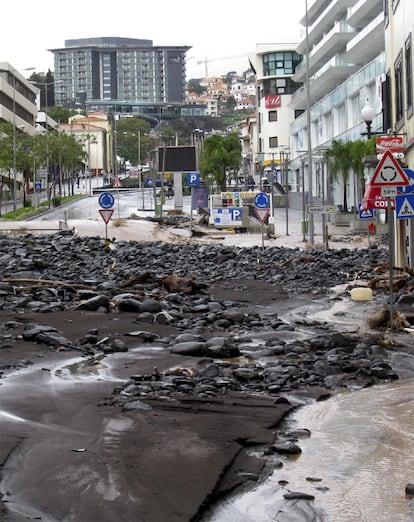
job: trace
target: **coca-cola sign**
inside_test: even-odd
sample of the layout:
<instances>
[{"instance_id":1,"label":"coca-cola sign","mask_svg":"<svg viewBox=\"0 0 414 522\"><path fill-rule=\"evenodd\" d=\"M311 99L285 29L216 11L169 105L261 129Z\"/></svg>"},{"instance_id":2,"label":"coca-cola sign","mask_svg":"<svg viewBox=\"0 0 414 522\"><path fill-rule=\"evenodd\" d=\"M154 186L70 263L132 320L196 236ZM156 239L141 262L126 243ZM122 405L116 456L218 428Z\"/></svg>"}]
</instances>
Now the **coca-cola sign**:
<instances>
[{"instance_id":1,"label":"coca-cola sign","mask_svg":"<svg viewBox=\"0 0 414 522\"><path fill-rule=\"evenodd\" d=\"M281 107L281 96L279 95L267 95L269 96L265 96L265 107L268 108L277 108Z\"/></svg>"},{"instance_id":2,"label":"coca-cola sign","mask_svg":"<svg viewBox=\"0 0 414 522\"><path fill-rule=\"evenodd\" d=\"M392 153L397 152L404 152L403 141L403 136L388 136L386 137L376 137L376 147L377 153L382 153L388 150Z\"/></svg>"}]
</instances>

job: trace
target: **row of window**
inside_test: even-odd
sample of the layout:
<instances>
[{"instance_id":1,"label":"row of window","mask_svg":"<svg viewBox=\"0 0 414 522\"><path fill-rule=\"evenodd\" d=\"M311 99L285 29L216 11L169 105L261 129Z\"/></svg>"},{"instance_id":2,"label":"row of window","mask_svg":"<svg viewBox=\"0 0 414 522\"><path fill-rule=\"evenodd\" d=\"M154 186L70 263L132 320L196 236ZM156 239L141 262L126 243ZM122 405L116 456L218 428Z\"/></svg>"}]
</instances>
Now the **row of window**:
<instances>
[{"instance_id":1,"label":"row of window","mask_svg":"<svg viewBox=\"0 0 414 522\"><path fill-rule=\"evenodd\" d=\"M396 112L396 123L398 129L404 123L404 92L405 94L405 105L407 113L407 117L411 117L413 113L413 82L412 59L412 43L411 32L405 43L404 50L401 50L396 59L394 65L395 96Z\"/></svg>"}]
</instances>

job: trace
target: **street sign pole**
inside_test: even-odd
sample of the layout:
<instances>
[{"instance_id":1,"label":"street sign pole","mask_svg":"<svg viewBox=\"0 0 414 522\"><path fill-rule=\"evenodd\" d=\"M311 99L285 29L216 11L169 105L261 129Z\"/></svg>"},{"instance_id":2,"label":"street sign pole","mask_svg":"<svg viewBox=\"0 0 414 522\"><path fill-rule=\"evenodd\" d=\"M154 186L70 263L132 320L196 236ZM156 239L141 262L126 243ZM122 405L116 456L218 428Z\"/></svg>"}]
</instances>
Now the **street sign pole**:
<instances>
[{"instance_id":1,"label":"street sign pole","mask_svg":"<svg viewBox=\"0 0 414 522\"><path fill-rule=\"evenodd\" d=\"M388 221L389 245L389 282L390 292L389 315L389 325L392 329L394 325L394 320L393 316L394 312L393 301L394 297L393 286L393 273L395 261L395 244L394 217L394 213L392 208L392 204L391 197L387 197Z\"/></svg>"},{"instance_id":2,"label":"street sign pole","mask_svg":"<svg viewBox=\"0 0 414 522\"><path fill-rule=\"evenodd\" d=\"M381 187L381 195L386 197L387 204L388 224L389 246L389 290L390 294L389 315L389 327L394 328L394 310L393 301L394 297L393 286L393 273L395 261L395 236L394 223L395 219L393 209L392 199L395 194L393 187L409 186L409 179L407 175L401 167L397 160L389 150L386 150L378 164L370 182L371 186L377 187Z\"/></svg>"}]
</instances>

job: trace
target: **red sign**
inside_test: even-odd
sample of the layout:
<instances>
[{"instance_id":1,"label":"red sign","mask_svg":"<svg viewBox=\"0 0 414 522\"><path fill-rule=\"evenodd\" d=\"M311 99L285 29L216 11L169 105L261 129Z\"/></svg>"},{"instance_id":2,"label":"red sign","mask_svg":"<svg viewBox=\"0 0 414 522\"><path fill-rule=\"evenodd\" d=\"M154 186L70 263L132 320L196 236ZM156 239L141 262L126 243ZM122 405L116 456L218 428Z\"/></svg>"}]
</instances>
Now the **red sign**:
<instances>
[{"instance_id":1,"label":"red sign","mask_svg":"<svg viewBox=\"0 0 414 522\"><path fill-rule=\"evenodd\" d=\"M376 150L378 154L383 153L388 150L393 153L398 153L404 151L403 140L403 136L384 136L376 138Z\"/></svg>"},{"instance_id":2,"label":"red sign","mask_svg":"<svg viewBox=\"0 0 414 522\"><path fill-rule=\"evenodd\" d=\"M253 208L257 217L262 224L266 223L266 221L270 213L268 208L266 209Z\"/></svg>"},{"instance_id":3,"label":"red sign","mask_svg":"<svg viewBox=\"0 0 414 522\"><path fill-rule=\"evenodd\" d=\"M265 108L269 109L282 107L281 106L281 96L279 95L267 95L269 96L265 96Z\"/></svg>"},{"instance_id":4,"label":"red sign","mask_svg":"<svg viewBox=\"0 0 414 522\"><path fill-rule=\"evenodd\" d=\"M102 218L106 224L108 223L112 216L114 212L114 209L99 209L99 213L100 213Z\"/></svg>"},{"instance_id":5,"label":"red sign","mask_svg":"<svg viewBox=\"0 0 414 522\"><path fill-rule=\"evenodd\" d=\"M409 181L407 176L391 152L387 150L383 155L377 166L373 176L370 182L371 186L381 187L402 186L408 185Z\"/></svg>"},{"instance_id":6,"label":"red sign","mask_svg":"<svg viewBox=\"0 0 414 522\"><path fill-rule=\"evenodd\" d=\"M362 210L382 209L386 209L388 206L388 199L382 196L382 187L373 187L369 182L366 187L361 206ZM395 199L390 197L391 207L393 210L395 207Z\"/></svg>"}]
</instances>

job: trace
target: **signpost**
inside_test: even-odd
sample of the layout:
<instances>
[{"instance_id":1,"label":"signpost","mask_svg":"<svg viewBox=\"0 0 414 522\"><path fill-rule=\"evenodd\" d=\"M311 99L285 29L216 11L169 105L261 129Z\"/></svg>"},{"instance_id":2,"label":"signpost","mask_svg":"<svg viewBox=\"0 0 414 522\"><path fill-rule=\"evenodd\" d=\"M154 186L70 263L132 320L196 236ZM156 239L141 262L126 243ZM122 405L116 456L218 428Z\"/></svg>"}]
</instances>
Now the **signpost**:
<instances>
[{"instance_id":1,"label":"signpost","mask_svg":"<svg viewBox=\"0 0 414 522\"><path fill-rule=\"evenodd\" d=\"M376 138L376 143L377 159L380 160L385 152L387 151L391 152L393 156L400 159L404 157L404 151L403 136L381 136Z\"/></svg>"},{"instance_id":2,"label":"signpost","mask_svg":"<svg viewBox=\"0 0 414 522\"><path fill-rule=\"evenodd\" d=\"M319 206L309 206L308 205L307 210L309 214L322 214L337 213L338 211L338 207L334 205L321 205Z\"/></svg>"},{"instance_id":3,"label":"signpost","mask_svg":"<svg viewBox=\"0 0 414 522\"><path fill-rule=\"evenodd\" d=\"M390 318L390 326L393 327L393 270L395 262L395 258L394 215L391 202L397 192L397 187L406 186L410 184L408 177L390 150L386 150L380 160L374 173L373 177L370 182L370 187L380 187L382 196L387 195L388 222L389 242L389 275L390 297L390 306L389 310ZM391 190L395 187L395 191Z\"/></svg>"},{"instance_id":4,"label":"signpost","mask_svg":"<svg viewBox=\"0 0 414 522\"><path fill-rule=\"evenodd\" d=\"M114 212L113 206L115 201L114 196L109 192L103 192L99 197L99 204L102 208L98 210L101 216L105 223L105 242L108 243L107 225L111 218Z\"/></svg>"},{"instance_id":5,"label":"signpost","mask_svg":"<svg viewBox=\"0 0 414 522\"><path fill-rule=\"evenodd\" d=\"M270 199L269 194L263 192L259 192L254 199L254 210L257 217L261 223L262 247L264 250L264 223L269 215L270 211Z\"/></svg>"}]
</instances>

